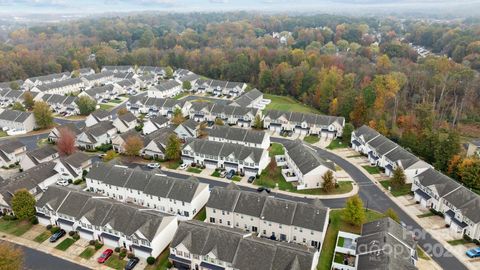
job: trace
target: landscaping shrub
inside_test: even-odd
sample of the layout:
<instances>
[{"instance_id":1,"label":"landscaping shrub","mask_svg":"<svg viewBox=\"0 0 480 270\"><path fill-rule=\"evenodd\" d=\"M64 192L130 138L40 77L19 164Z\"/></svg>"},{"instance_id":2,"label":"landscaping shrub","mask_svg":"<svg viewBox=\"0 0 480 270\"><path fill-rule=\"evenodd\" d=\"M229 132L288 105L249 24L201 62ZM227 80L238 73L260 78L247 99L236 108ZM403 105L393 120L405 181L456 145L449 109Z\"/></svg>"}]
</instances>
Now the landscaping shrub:
<instances>
[{"instance_id":1,"label":"landscaping shrub","mask_svg":"<svg viewBox=\"0 0 480 270\"><path fill-rule=\"evenodd\" d=\"M102 144L94 149L98 150L96 151L106 152L114 148L112 146L111 144Z\"/></svg>"},{"instance_id":2,"label":"landscaping shrub","mask_svg":"<svg viewBox=\"0 0 480 270\"><path fill-rule=\"evenodd\" d=\"M89 242L89 246L90 245L94 246L96 243L96 241L94 240L90 240Z\"/></svg>"},{"instance_id":3,"label":"landscaping shrub","mask_svg":"<svg viewBox=\"0 0 480 270\"><path fill-rule=\"evenodd\" d=\"M98 250L101 248L102 248L103 244L103 243L97 241L95 244L95 249Z\"/></svg>"},{"instance_id":4,"label":"landscaping shrub","mask_svg":"<svg viewBox=\"0 0 480 270\"><path fill-rule=\"evenodd\" d=\"M472 238L465 234L463 235L463 239L469 242L472 242Z\"/></svg>"},{"instance_id":5,"label":"landscaping shrub","mask_svg":"<svg viewBox=\"0 0 480 270\"><path fill-rule=\"evenodd\" d=\"M50 231L51 230L53 226L49 224L49 225L46 226L46 229Z\"/></svg>"},{"instance_id":6,"label":"landscaping shrub","mask_svg":"<svg viewBox=\"0 0 480 270\"><path fill-rule=\"evenodd\" d=\"M147 264L152 265L155 263L155 258L150 256L149 258L148 256L147 260L146 258Z\"/></svg>"},{"instance_id":7,"label":"landscaping shrub","mask_svg":"<svg viewBox=\"0 0 480 270\"><path fill-rule=\"evenodd\" d=\"M75 240L79 240L80 238L79 234L75 232L75 234L71 237Z\"/></svg>"},{"instance_id":8,"label":"landscaping shrub","mask_svg":"<svg viewBox=\"0 0 480 270\"><path fill-rule=\"evenodd\" d=\"M128 253L127 256L128 259L133 259L134 258L134 254L132 253Z\"/></svg>"},{"instance_id":9,"label":"landscaping shrub","mask_svg":"<svg viewBox=\"0 0 480 270\"><path fill-rule=\"evenodd\" d=\"M167 269L169 269L173 267L173 266L172 262L168 261L167 261L166 265Z\"/></svg>"},{"instance_id":10,"label":"landscaping shrub","mask_svg":"<svg viewBox=\"0 0 480 270\"><path fill-rule=\"evenodd\" d=\"M11 164L10 163L9 168L14 168L15 166L15 164Z\"/></svg>"},{"instance_id":11,"label":"landscaping shrub","mask_svg":"<svg viewBox=\"0 0 480 270\"><path fill-rule=\"evenodd\" d=\"M72 179L68 179L68 183L71 184L73 183Z\"/></svg>"},{"instance_id":12,"label":"landscaping shrub","mask_svg":"<svg viewBox=\"0 0 480 270\"><path fill-rule=\"evenodd\" d=\"M480 241L478 239L474 239L473 242L475 244L478 246L480 246Z\"/></svg>"},{"instance_id":13,"label":"landscaping shrub","mask_svg":"<svg viewBox=\"0 0 480 270\"><path fill-rule=\"evenodd\" d=\"M73 236L75 233L75 231L69 231L68 234L70 237L74 237Z\"/></svg>"},{"instance_id":14,"label":"landscaping shrub","mask_svg":"<svg viewBox=\"0 0 480 270\"><path fill-rule=\"evenodd\" d=\"M120 247L117 247L113 250L117 253L121 252L120 251Z\"/></svg>"},{"instance_id":15,"label":"landscaping shrub","mask_svg":"<svg viewBox=\"0 0 480 270\"><path fill-rule=\"evenodd\" d=\"M122 259L126 256L126 252L125 252L122 250L119 254L119 258Z\"/></svg>"},{"instance_id":16,"label":"landscaping shrub","mask_svg":"<svg viewBox=\"0 0 480 270\"><path fill-rule=\"evenodd\" d=\"M61 229L58 227L52 227L50 230L51 233L53 234L59 231Z\"/></svg>"},{"instance_id":17,"label":"landscaping shrub","mask_svg":"<svg viewBox=\"0 0 480 270\"><path fill-rule=\"evenodd\" d=\"M17 218L16 216L12 215L5 215L3 218L4 220L9 221L16 220Z\"/></svg>"},{"instance_id":18,"label":"landscaping shrub","mask_svg":"<svg viewBox=\"0 0 480 270\"><path fill-rule=\"evenodd\" d=\"M38 220L39 219L35 216L34 216L29 219L29 220L31 224L36 225L39 223Z\"/></svg>"},{"instance_id":19,"label":"landscaping shrub","mask_svg":"<svg viewBox=\"0 0 480 270\"><path fill-rule=\"evenodd\" d=\"M82 183L83 180L82 179L78 179L74 181L73 184L76 185L80 185L78 184Z\"/></svg>"}]
</instances>

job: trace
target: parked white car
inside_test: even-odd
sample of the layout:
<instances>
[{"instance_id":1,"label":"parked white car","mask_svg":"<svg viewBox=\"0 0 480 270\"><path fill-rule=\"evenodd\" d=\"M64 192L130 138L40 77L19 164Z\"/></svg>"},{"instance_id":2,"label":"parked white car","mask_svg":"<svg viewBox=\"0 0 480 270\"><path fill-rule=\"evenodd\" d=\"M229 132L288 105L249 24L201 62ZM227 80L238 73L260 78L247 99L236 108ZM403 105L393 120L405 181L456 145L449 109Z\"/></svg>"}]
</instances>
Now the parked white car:
<instances>
[{"instance_id":1,"label":"parked white car","mask_svg":"<svg viewBox=\"0 0 480 270\"><path fill-rule=\"evenodd\" d=\"M68 180L60 180L56 182L57 185L64 186L68 186L69 184Z\"/></svg>"},{"instance_id":2,"label":"parked white car","mask_svg":"<svg viewBox=\"0 0 480 270\"><path fill-rule=\"evenodd\" d=\"M151 169L160 168L160 164L158 163L149 163L148 165L147 163L147 167Z\"/></svg>"},{"instance_id":3,"label":"parked white car","mask_svg":"<svg viewBox=\"0 0 480 270\"><path fill-rule=\"evenodd\" d=\"M179 167L180 170L184 170L189 166L185 163L182 163Z\"/></svg>"}]
</instances>

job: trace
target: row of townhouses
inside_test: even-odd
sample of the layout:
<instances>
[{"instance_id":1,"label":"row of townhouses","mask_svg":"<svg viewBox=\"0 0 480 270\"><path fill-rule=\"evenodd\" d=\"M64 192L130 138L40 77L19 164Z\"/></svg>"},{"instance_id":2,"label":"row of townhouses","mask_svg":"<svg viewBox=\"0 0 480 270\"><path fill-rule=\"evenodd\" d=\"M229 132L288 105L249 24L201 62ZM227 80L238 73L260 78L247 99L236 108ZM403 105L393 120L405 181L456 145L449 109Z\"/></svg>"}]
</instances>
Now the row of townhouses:
<instances>
[{"instance_id":1,"label":"row of townhouses","mask_svg":"<svg viewBox=\"0 0 480 270\"><path fill-rule=\"evenodd\" d=\"M407 178L407 183L412 183L414 176L432 167L432 166L420 159L397 144L385 137L375 130L365 125L352 132L351 139L352 148L356 151L361 153L367 155L371 164L384 169L387 176L391 176L394 170L398 167L402 168Z\"/></svg>"},{"instance_id":2,"label":"row of townhouses","mask_svg":"<svg viewBox=\"0 0 480 270\"><path fill-rule=\"evenodd\" d=\"M45 102L51 107L54 112L59 113L59 114L64 113L67 115L76 115L80 113L79 108L77 104L77 97L73 96L68 96L57 94L45 94L41 96L41 99Z\"/></svg>"},{"instance_id":3,"label":"row of townhouses","mask_svg":"<svg viewBox=\"0 0 480 270\"><path fill-rule=\"evenodd\" d=\"M261 110L254 108L248 108L236 106L233 106L215 103L201 102L191 102L191 105L188 110L188 116L192 119L198 122L213 122L217 119L221 119L225 124L233 125L237 125L240 127L251 127L254 123L255 118L257 115L261 117Z\"/></svg>"},{"instance_id":4,"label":"row of townhouses","mask_svg":"<svg viewBox=\"0 0 480 270\"><path fill-rule=\"evenodd\" d=\"M198 221L181 221L170 246L170 254L169 258L173 265L177 269L206 269L249 270L265 269L272 270L292 270L290 269L312 270L316 269L319 257L319 251L313 248L309 248L305 246L291 243L279 242L257 237L250 232L243 231L238 229L225 227Z\"/></svg>"},{"instance_id":5,"label":"row of townhouses","mask_svg":"<svg viewBox=\"0 0 480 270\"><path fill-rule=\"evenodd\" d=\"M197 79L194 85L193 89L199 92L204 92L211 93L215 95L224 95L236 97L240 96L245 90L247 86L246 83L238 82L233 82L217 80L207 79Z\"/></svg>"},{"instance_id":6,"label":"row of townhouses","mask_svg":"<svg viewBox=\"0 0 480 270\"><path fill-rule=\"evenodd\" d=\"M27 148L24 144L17 140L2 140L4 141L0 141L0 167L7 167L16 163L19 163L25 156L27 152Z\"/></svg>"},{"instance_id":7,"label":"row of townhouses","mask_svg":"<svg viewBox=\"0 0 480 270\"><path fill-rule=\"evenodd\" d=\"M250 176L255 176L260 174L267 166L270 160L267 150L260 148L249 147L239 144L235 144L198 139L187 139L187 140L183 147L181 156L183 163L188 164L196 163L210 169L222 168L228 171L233 170L236 172Z\"/></svg>"},{"instance_id":8,"label":"row of townhouses","mask_svg":"<svg viewBox=\"0 0 480 270\"><path fill-rule=\"evenodd\" d=\"M320 201L316 201L312 204L281 199L270 196L265 192L260 193L247 191L243 191L232 182L225 188L216 187L212 189L206 208L207 217L206 222L243 230L256 233L260 237L268 238L272 240L301 244L321 250L329 220L329 208L323 206Z\"/></svg>"},{"instance_id":9,"label":"row of townhouses","mask_svg":"<svg viewBox=\"0 0 480 270\"><path fill-rule=\"evenodd\" d=\"M13 134L23 134L32 131L36 128L36 122L33 113L14 110L4 109L0 109L0 126L3 130L7 130Z\"/></svg>"},{"instance_id":10,"label":"row of townhouses","mask_svg":"<svg viewBox=\"0 0 480 270\"><path fill-rule=\"evenodd\" d=\"M169 177L154 171L143 171L139 168L133 169L123 166L100 163L95 163L86 176L87 188L91 191L123 202L127 202L139 205L165 213L170 214L177 215L179 219L192 219L202 208L206 203L209 197L210 192L207 184L200 183L196 178L184 179Z\"/></svg>"},{"instance_id":11,"label":"row of townhouses","mask_svg":"<svg viewBox=\"0 0 480 270\"><path fill-rule=\"evenodd\" d=\"M143 114L147 114L150 116L154 116L161 115L170 118L173 116L173 112L177 109L181 110L183 115L188 115L188 110L191 103L180 100L172 99L157 98L145 96L134 96L129 99L126 103L126 107L128 110L136 115Z\"/></svg>"},{"instance_id":12,"label":"row of townhouses","mask_svg":"<svg viewBox=\"0 0 480 270\"><path fill-rule=\"evenodd\" d=\"M84 82L79 78L70 78L68 79L62 80L45 84L37 85L30 89L31 92L37 92L47 94L53 94L64 95L72 93L78 93L86 88Z\"/></svg>"},{"instance_id":13,"label":"row of townhouses","mask_svg":"<svg viewBox=\"0 0 480 270\"><path fill-rule=\"evenodd\" d=\"M271 101L272 100L264 99L263 93L257 89L253 89L241 95L229 104L232 106L237 106L249 108L255 108L263 110Z\"/></svg>"},{"instance_id":14,"label":"row of townhouses","mask_svg":"<svg viewBox=\"0 0 480 270\"><path fill-rule=\"evenodd\" d=\"M309 113L290 112L284 111L270 110L265 112L263 120L264 122L264 128L277 132L286 131L290 131L301 134L310 135L316 135L327 138L332 138L341 137L345 123L344 117L329 116Z\"/></svg>"},{"instance_id":15,"label":"row of townhouses","mask_svg":"<svg viewBox=\"0 0 480 270\"><path fill-rule=\"evenodd\" d=\"M78 231L80 237L86 240L98 240L111 247L124 247L140 258L157 257L170 243L178 226L176 217L132 204L128 204L116 201L103 196L56 186L50 186L36 204L37 217L41 225L55 225L67 231Z\"/></svg>"},{"instance_id":16,"label":"row of townhouses","mask_svg":"<svg viewBox=\"0 0 480 270\"><path fill-rule=\"evenodd\" d=\"M227 126L219 126L215 125L210 129L208 131L208 140L233 144L238 144L243 145L248 147L252 147L266 149L270 148L270 135L263 131L251 130L247 129L235 128Z\"/></svg>"}]
</instances>

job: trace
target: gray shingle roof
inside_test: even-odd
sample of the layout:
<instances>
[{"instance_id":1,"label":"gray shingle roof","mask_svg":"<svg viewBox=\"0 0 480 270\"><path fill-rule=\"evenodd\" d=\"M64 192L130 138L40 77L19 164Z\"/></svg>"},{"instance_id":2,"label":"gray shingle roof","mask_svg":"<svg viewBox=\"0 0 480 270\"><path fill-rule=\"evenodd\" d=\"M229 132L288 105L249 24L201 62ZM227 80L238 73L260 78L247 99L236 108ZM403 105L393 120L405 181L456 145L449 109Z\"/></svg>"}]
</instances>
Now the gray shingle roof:
<instances>
[{"instance_id":1,"label":"gray shingle roof","mask_svg":"<svg viewBox=\"0 0 480 270\"><path fill-rule=\"evenodd\" d=\"M344 125L345 121L345 117L330 116L315 114L308 113L290 112L274 110L270 110L265 112L265 117L272 119L278 119L283 116L289 121L296 124L300 124L305 121L309 125L313 125L322 126L326 127L335 122L342 126Z\"/></svg>"},{"instance_id":2,"label":"gray shingle roof","mask_svg":"<svg viewBox=\"0 0 480 270\"><path fill-rule=\"evenodd\" d=\"M112 121L101 121L91 126L87 127L84 128L83 131L85 133L89 136L99 137L100 136L107 133L108 131L113 129L115 128L113 125Z\"/></svg>"},{"instance_id":3,"label":"gray shingle roof","mask_svg":"<svg viewBox=\"0 0 480 270\"><path fill-rule=\"evenodd\" d=\"M210 197L206 205L206 207L257 217L267 221L281 223L279 224L290 225L318 231L325 231L324 226L329 214L329 209L317 203L307 204L307 203L291 201L277 198L259 193L244 191L237 189L235 184L230 184L228 188L224 188L216 187L211 190Z\"/></svg>"},{"instance_id":4,"label":"gray shingle roof","mask_svg":"<svg viewBox=\"0 0 480 270\"><path fill-rule=\"evenodd\" d=\"M194 138L189 138L184 147L188 146L191 147L194 152L201 154L215 156L226 157L232 155L237 159L242 161L249 157L256 163L259 163L262 156L265 150L257 148L242 146L244 145L226 143L220 142L203 140Z\"/></svg>"},{"instance_id":5,"label":"gray shingle roof","mask_svg":"<svg viewBox=\"0 0 480 270\"><path fill-rule=\"evenodd\" d=\"M358 137L363 136L364 139L366 143L367 142L371 140L380 135L377 131L369 127L369 126L364 125L362 126L356 130L354 132L357 138Z\"/></svg>"},{"instance_id":6,"label":"gray shingle roof","mask_svg":"<svg viewBox=\"0 0 480 270\"><path fill-rule=\"evenodd\" d=\"M466 217L475 223L480 223L480 215L478 211L480 208L480 196L467 188L462 186L443 198L450 203Z\"/></svg>"},{"instance_id":7,"label":"gray shingle roof","mask_svg":"<svg viewBox=\"0 0 480 270\"><path fill-rule=\"evenodd\" d=\"M5 109L1 114L0 112L0 119L9 121L23 123L29 117L33 114L29 112L24 112L20 111L12 110Z\"/></svg>"},{"instance_id":8,"label":"gray shingle roof","mask_svg":"<svg viewBox=\"0 0 480 270\"><path fill-rule=\"evenodd\" d=\"M48 144L50 145L46 145L43 147L32 150L28 152L27 151L27 156L29 156L34 162L39 161L56 154L58 153L58 151L55 146Z\"/></svg>"},{"instance_id":9,"label":"gray shingle roof","mask_svg":"<svg viewBox=\"0 0 480 270\"><path fill-rule=\"evenodd\" d=\"M256 100L258 98L263 96L263 93L259 91L259 90L255 88L243 94L233 101L231 104L236 104L242 107L246 107L250 105L251 105L252 101Z\"/></svg>"},{"instance_id":10,"label":"gray shingle roof","mask_svg":"<svg viewBox=\"0 0 480 270\"><path fill-rule=\"evenodd\" d=\"M115 87L111 84L108 84L108 85L96 87L94 87L88 90L84 91L87 94L91 97L95 97L97 95L102 95L108 92L112 92L114 88Z\"/></svg>"},{"instance_id":11,"label":"gray shingle roof","mask_svg":"<svg viewBox=\"0 0 480 270\"><path fill-rule=\"evenodd\" d=\"M259 131L228 127L229 126L214 126L208 131L209 137L221 138L234 141L238 141L257 144L261 144L267 134L263 131Z\"/></svg>"},{"instance_id":12,"label":"gray shingle roof","mask_svg":"<svg viewBox=\"0 0 480 270\"><path fill-rule=\"evenodd\" d=\"M20 148L25 147L25 144L15 139L11 139L9 140L5 140L0 142L0 151L10 154L12 153L16 150Z\"/></svg>"},{"instance_id":13,"label":"gray shingle roof","mask_svg":"<svg viewBox=\"0 0 480 270\"><path fill-rule=\"evenodd\" d=\"M111 113L107 111L102 109L98 109L91 113L91 115L97 119L97 120L101 120L107 118L111 115Z\"/></svg>"},{"instance_id":14,"label":"gray shingle roof","mask_svg":"<svg viewBox=\"0 0 480 270\"><path fill-rule=\"evenodd\" d=\"M67 79L50 83L37 86L38 89L42 92L43 92L64 87L72 85L82 85L83 83L83 81L79 78L69 78L71 79Z\"/></svg>"},{"instance_id":15,"label":"gray shingle roof","mask_svg":"<svg viewBox=\"0 0 480 270\"><path fill-rule=\"evenodd\" d=\"M203 188L203 184L199 184L198 180L192 179L182 179L157 175L153 172L149 171L140 171L137 169L130 169L126 167L99 163L95 163L90 170L86 177L92 179L103 182L103 183L115 186L138 189L146 194L187 202L191 202L194 198L194 196L199 188Z\"/></svg>"},{"instance_id":16,"label":"gray shingle roof","mask_svg":"<svg viewBox=\"0 0 480 270\"><path fill-rule=\"evenodd\" d=\"M432 168L430 168L420 173L416 177L421 185L428 188L433 187L436 191L440 197L442 197L461 186L459 183Z\"/></svg>"},{"instance_id":17,"label":"gray shingle roof","mask_svg":"<svg viewBox=\"0 0 480 270\"><path fill-rule=\"evenodd\" d=\"M299 169L304 175L308 173L316 168L320 166L325 166L331 170L335 171L335 166L332 162L325 160L319 156L319 154L299 140L295 140L284 144L284 146L290 157Z\"/></svg>"},{"instance_id":18,"label":"gray shingle roof","mask_svg":"<svg viewBox=\"0 0 480 270\"><path fill-rule=\"evenodd\" d=\"M153 90L162 91L167 91L173 88L180 86L180 85L181 84L174 80L167 80L169 81L164 81L153 87Z\"/></svg>"}]
</instances>

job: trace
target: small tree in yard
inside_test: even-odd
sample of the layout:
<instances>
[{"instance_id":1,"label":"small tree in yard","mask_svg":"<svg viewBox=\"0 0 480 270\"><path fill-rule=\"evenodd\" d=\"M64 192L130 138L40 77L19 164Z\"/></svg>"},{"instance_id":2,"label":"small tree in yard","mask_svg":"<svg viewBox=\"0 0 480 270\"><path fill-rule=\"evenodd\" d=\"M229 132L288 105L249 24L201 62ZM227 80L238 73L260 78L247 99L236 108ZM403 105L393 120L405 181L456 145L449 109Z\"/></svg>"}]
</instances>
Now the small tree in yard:
<instances>
[{"instance_id":1,"label":"small tree in yard","mask_svg":"<svg viewBox=\"0 0 480 270\"><path fill-rule=\"evenodd\" d=\"M129 112L127 108L123 107L124 108L120 108L117 112L117 116L121 116L127 114Z\"/></svg>"},{"instance_id":2,"label":"small tree in yard","mask_svg":"<svg viewBox=\"0 0 480 270\"><path fill-rule=\"evenodd\" d=\"M202 122L199 127L198 136L198 137L203 138L208 136L208 132L206 131L207 127L207 123L206 122Z\"/></svg>"},{"instance_id":3,"label":"small tree in yard","mask_svg":"<svg viewBox=\"0 0 480 270\"><path fill-rule=\"evenodd\" d=\"M173 116L171 122L176 125L178 125L182 123L186 120L181 110L182 109L176 108L173 113Z\"/></svg>"},{"instance_id":4,"label":"small tree in yard","mask_svg":"<svg viewBox=\"0 0 480 270\"><path fill-rule=\"evenodd\" d=\"M21 248L19 247L15 247L13 244L3 241L0 244L0 269L5 270L19 270L23 269L23 252Z\"/></svg>"},{"instance_id":5,"label":"small tree in yard","mask_svg":"<svg viewBox=\"0 0 480 270\"><path fill-rule=\"evenodd\" d=\"M105 153L105 157L104 155L103 160L107 162L112 160L116 158L119 155L113 150L109 150Z\"/></svg>"},{"instance_id":6,"label":"small tree in yard","mask_svg":"<svg viewBox=\"0 0 480 270\"><path fill-rule=\"evenodd\" d=\"M28 92L24 92L23 99L24 99L23 104L24 105L26 109L31 110L33 107L35 103L34 98L33 100L33 96L30 92L26 91Z\"/></svg>"},{"instance_id":7,"label":"small tree in yard","mask_svg":"<svg viewBox=\"0 0 480 270\"><path fill-rule=\"evenodd\" d=\"M398 167L394 170L391 180L391 184L394 189L402 187L406 182L406 177L402 168Z\"/></svg>"},{"instance_id":8,"label":"small tree in yard","mask_svg":"<svg viewBox=\"0 0 480 270\"><path fill-rule=\"evenodd\" d=\"M144 146L144 142L143 141L139 136L134 135L127 137L124 144L125 154L125 155L130 156L137 156L139 155L141 150Z\"/></svg>"},{"instance_id":9,"label":"small tree in yard","mask_svg":"<svg viewBox=\"0 0 480 270\"><path fill-rule=\"evenodd\" d=\"M355 194L355 196L350 197L346 202L344 213L344 217L346 221L347 221L351 224L357 226L359 226L363 224L365 220L365 213L363 207L363 202L359 196Z\"/></svg>"},{"instance_id":10,"label":"small tree in yard","mask_svg":"<svg viewBox=\"0 0 480 270\"><path fill-rule=\"evenodd\" d=\"M172 134L168 139L168 140L165 151L166 151L165 155L168 160L176 160L180 158L181 147L181 143L177 136L174 134Z\"/></svg>"},{"instance_id":11,"label":"small tree in yard","mask_svg":"<svg viewBox=\"0 0 480 270\"><path fill-rule=\"evenodd\" d=\"M268 174L270 177L274 177L276 172L277 164L277 163L274 157L273 156L269 164L268 165Z\"/></svg>"},{"instance_id":12,"label":"small tree in yard","mask_svg":"<svg viewBox=\"0 0 480 270\"><path fill-rule=\"evenodd\" d=\"M77 150L75 145L76 137L75 135L70 129L66 128L60 128L59 131L59 138L56 144L60 155L65 155L67 156L72 154Z\"/></svg>"},{"instance_id":13,"label":"small tree in yard","mask_svg":"<svg viewBox=\"0 0 480 270\"><path fill-rule=\"evenodd\" d=\"M263 122L260 115L256 115L254 121L254 128L257 129L263 129Z\"/></svg>"},{"instance_id":14,"label":"small tree in yard","mask_svg":"<svg viewBox=\"0 0 480 270\"><path fill-rule=\"evenodd\" d=\"M384 215L387 217L389 217L394 220L398 223L400 223L400 218L399 218L397 213L391 208L389 208L385 211Z\"/></svg>"},{"instance_id":15,"label":"small tree in yard","mask_svg":"<svg viewBox=\"0 0 480 270\"><path fill-rule=\"evenodd\" d=\"M165 68L165 78L168 79L172 78L173 76L174 71L173 70L170 66L169 66Z\"/></svg>"},{"instance_id":16,"label":"small tree in yard","mask_svg":"<svg viewBox=\"0 0 480 270\"><path fill-rule=\"evenodd\" d=\"M323 182L323 190L327 193L329 193L333 191L336 187L336 182L334 178L333 174L331 170L329 170L322 176Z\"/></svg>"},{"instance_id":17,"label":"small tree in yard","mask_svg":"<svg viewBox=\"0 0 480 270\"><path fill-rule=\"evenodd\" d=\"M190 81L184 81L182 84L182 88L185 90L191 90L192 86Z\"/></svg>"},{"instance_id":18,"label":"small tree in yard","mask_svg":"<svg viewBox=\"0 0 480 270\"><path fill-rule=\"evenodd\" d=\"M18 218L22 220L31 218L35 216L35 205L36 201L34 197L28 190L24 189L21 189L16 191L12 199L12 209L14 213Z\"/></svg>"},{"instance_id":19,"label":"small tree in yard","mask_svg":"<svg viewBox=\"0 0 480 270\"><path fill-rule=\"evenodd\" d=\"M223 126L224 124L223 120L220 118L216 118L214 124L216 125Z\"/></svg>"},{"instance_id":20,"label":"small tree in yard","mask_svg":"<svg viewBox=\"0 0 480 270\"><path fill-rule=\"evenodd\" d=\"M53 115L49 105L42 101L38 101L40 102L35 102L35 104L33 107L33 113L38 127L41 128L48 128L52 126L54 122L53 121Z\"/></svg>"},{"instance_id":21,"label":"small tree in yard","mask_svg":"<svg viewBox=\"0 0 480 270\"><path fill-rule=\"evenodd\" d=\"M78 98L76 102L77 104L81 115L88 115L94 111L95 111L97 103L95 100L89 97L85 96L82 96Z\"/></svg>"},{"instance_id":22,"label":"small tree in yard","mask_svg":"<svg viewBox=\"0 0 480 270\"><path fill-rule=\"evenodd\" d=\"M347 145L351 142L351 135L354 130L354 126L350 123L346 123L344 129L343 128L342 138L342 142Z\"/></svg>"}]
</instances>

